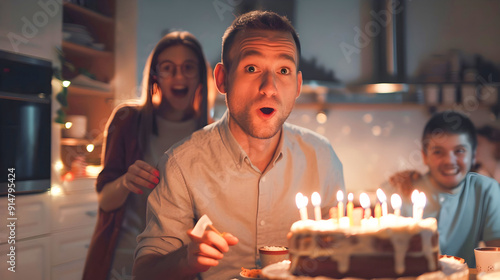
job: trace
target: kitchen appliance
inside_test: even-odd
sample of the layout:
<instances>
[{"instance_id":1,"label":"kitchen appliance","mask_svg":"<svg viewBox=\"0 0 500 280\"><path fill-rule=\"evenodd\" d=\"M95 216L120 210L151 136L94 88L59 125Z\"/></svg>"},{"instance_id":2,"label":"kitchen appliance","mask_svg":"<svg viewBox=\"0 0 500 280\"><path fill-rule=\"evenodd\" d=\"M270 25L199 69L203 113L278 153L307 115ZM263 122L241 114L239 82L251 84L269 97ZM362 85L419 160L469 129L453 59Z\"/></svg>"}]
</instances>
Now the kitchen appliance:
<instances>
[{"instance_id":1,"label":"kitchen appliance","mask_svg":"<svg viewBox=\"0 0 500 280\"><path fill-rule=\"evenodd\" d=\"M15 195L20 194L46 191L50 188L51 170L51 85L52 75L52 65L49 61L8 52L0 51L0 195L6 195L14 184ZM15 177L8 177L8 173L14 173ZM9 178L15 180L9 182Z\"/></svg>"}]
</instances>

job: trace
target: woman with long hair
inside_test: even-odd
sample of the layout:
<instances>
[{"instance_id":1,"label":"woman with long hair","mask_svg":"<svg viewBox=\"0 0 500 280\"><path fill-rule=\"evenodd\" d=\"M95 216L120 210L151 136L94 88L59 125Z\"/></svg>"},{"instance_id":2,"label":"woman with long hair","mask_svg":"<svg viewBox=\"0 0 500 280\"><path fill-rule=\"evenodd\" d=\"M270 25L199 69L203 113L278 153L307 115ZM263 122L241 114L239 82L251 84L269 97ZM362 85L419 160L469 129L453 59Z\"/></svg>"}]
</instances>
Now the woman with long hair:
<instances>
[{"instance_id":1,"label":"woman with long hair","mask_svg":"<svg viewBox=\"0 0 500 280\"><path fill-rule=\"evenodd\" d=\"M99 213L98 219L86 260L83 279L106 279L116 278L121 279L132 274L136 236L144 230L147 198L159 181L159 172L155 167L158 160L169 147L207 124L208 118L208 67L200 44L196 38L188 32L175 31L167 34L159 41L149 56L144 69L143 78L142 98L139 104L127 104L117 107L109 119L105 133L105 143L103 151L103 169L97 178L96 189L98 193Z\"/></svg>"}]
</instances>

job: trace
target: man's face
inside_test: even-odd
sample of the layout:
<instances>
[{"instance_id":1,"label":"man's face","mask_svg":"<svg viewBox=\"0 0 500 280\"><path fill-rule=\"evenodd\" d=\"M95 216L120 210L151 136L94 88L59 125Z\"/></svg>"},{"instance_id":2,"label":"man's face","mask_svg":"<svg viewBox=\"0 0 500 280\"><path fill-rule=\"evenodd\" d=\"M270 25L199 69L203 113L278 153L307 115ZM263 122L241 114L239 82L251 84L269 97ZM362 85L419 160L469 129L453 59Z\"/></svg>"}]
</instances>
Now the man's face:
<instances>
[{"instance_id":1,"label":"man's face","mask_svg":"<svg viewBox=\"0 0 500 280\"><path fill-rule=\"evenodd\" d=\"M289 115L300 92L302 81L302 74L297 71L298 57L297 50L292 35L288 32L261 30L246 30L237 34L229 53L230 62L230 69L223 69L223 78L216 77L219 89L227 94L227 104L231 117L230 126L233 133L243 133L252 137L262 139L267 139L276 135Z\"/></svg>"},{"instance_id":2,"label":"man's face","mask_svg":"<svg viewBox=\"0 0 500 280\"><path fill-rule=\"evenodd\" d=\"M470 170L474 161L474 153L470 142L466 134L441 134L438 136L433 136L429 137L429 142L427 148L423 153L424 161L429 168L431 179L435 185L443 191L450 191L460 184Z\"/></svg>"}]
</instances>

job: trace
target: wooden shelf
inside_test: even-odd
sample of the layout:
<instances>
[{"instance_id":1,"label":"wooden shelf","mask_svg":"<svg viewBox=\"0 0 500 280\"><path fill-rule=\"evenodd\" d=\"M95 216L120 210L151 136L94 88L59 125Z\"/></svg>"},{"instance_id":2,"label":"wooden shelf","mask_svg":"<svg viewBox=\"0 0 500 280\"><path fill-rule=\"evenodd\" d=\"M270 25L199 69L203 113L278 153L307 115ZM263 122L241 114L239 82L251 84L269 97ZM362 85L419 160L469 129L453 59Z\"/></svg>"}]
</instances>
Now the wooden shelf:
<instances>
[{"instance_id":1,"label":"wooden shelf","mask_svg":"<svg viewBox=\"0 0 500 280\"><path fill-rule=\"evenodd\" d=\"M114 53L107 51L101 51L89 48L84 46L69 42L63 40L62 45L64 54L67 61L74 65L76 69L82 68L94 75L97 80L103 82L110 82L114 76ZM73 71L76 73L71 73L64 78L70 79L77 75L79 71ZM64 71L62 75L66 75Z\"/></svg>"},{"instance_id":2,"label":"wooden shelf","mask_svg":"<svg viewBox=\"0 0 500 280\"><path fill-rule=\"evenodd\" d=\"M61 145L68 146L85 146L89 144L93 144L94 146L101 145L102 145L102 141L94 141L89 139L81 138L61 138Z\"/></svg>"},{"instance_id":3,"label":"wooden shelf","mask_svg":"<svg viewBox=\"0 0 500 280\"><path fill-rule=\"evenodd\" d=\"M111 91L105 91L97 89L84 87L83 86L75 85L70 85L68 88L68 94L72 95L91 96L99 97L104 98L108 98L113 99L113 92Z\"/></svg>"},{"instance_id":4,"label":"wooden shelf","mask_svg":"<svg viewBox=\"0 0 500 280\"><path fill-rule=\"evenodd\" d=\"M95 56L106 58L113 58L113 53L109 51L103 51L95 49L67 41L63 41L62 44L63 50L65 53L70 52L76 52L80 54L81 55L90 56L94 57Z\"/></svg>"},{"instance_id":5,"label":"wooden shelf","mask_svg":"<svg viewBox=\"0 0 500 280\"><path fill-rule=\"evenodd\" d=\"M70 81L79 75L86 72L92 74L95 80L111 85L115 77L115 46L115 22L116 0L101 0L90 3L96 9L92 9L67 2L63 3L63 23L84 26L95 43L104 44L104 50L98 50L84 45L80 45L69 41L62 41L62 49L66 61L74 67L64 67L62 73L64 78ZM61 160L68 169L76 157L83 156L88 164L100 165L103 146L103 135L109 117L114 107L114 88L105 86L104 89L82 85L84 81L79 84L71 84L68 88L66 115L83 115L87 117L86 138L82 139L74 138L60 138L61 152ZM85 147L91 143L95 146L93 152L88 152Z\"/></svg>"},{"instance_id":6,"label":"wooden shelf","mask_svg":"<svg viewBox=\"0 0 500 280\"><path fill-rule=\"evenodd\" d=\"M65 12L71 14L71 15L75 15L75 14L84 19L99 22L100 24L113 25L114 21L113 18L106 16L86 8L72 3L66 2L64 2L63 7L65 8Z\"/></svg>"},{"instance_id":7,"label":"wooden shelf","mask_svg":"<svg viewBox=\"0 0 500 280\"><path fill-rule=\"evenodd\" d=\"M115 23L114 18L106 16L81 6L70 3L64 3L63 8L63 22L65 23L82 25L86 27L89 32L96 42L103 43L107 51L114 51L114 45ZM115 1L106 1L110 3Z\"/></svg>"}]
</instances>

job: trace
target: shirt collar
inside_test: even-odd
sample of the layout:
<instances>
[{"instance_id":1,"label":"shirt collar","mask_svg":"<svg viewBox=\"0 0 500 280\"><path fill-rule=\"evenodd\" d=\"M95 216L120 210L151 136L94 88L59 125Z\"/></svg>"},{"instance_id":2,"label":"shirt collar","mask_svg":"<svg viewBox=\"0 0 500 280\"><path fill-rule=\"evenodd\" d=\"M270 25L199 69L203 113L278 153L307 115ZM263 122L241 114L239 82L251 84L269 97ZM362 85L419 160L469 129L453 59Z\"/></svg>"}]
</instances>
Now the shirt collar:
<instances>
[{"instance_id":1,"label":"shirt collar","mask_svg":"<svg viewBox=\"0 0 500 280\"><path fill-rule=\"evenodd\" d=\"M454 196L462 192L463 189L468 176L470 175L468 173L466 176L462 182L460 182L458 186L452 189L451 192L446 192L438 190L436 187L434 187L432 182L430 178L430 172L428 172L424 178L427 182L427 184L431 189L428 190L432 193L434 193L440 195L450 196Z\"/></svg>"},{"instance_id":2,"label":"shirt collar","mask_svg":"<svg viewBox=\"0 0 500 280\"><path fill-rule=\"evenodd\" d=\"M236 164L240 167L245 159L248 157L234 137L230 131L229 126L229 113L227 109L226 111L220 120L220 134L223 142L225 146L230 153Z\"/></svg>"},{"instance_id":3,"label":"shirt collar","mask_svg":"<svg viewBox=\"0 0 500 280\"><path fill-rule=\"evenodd\" d=\"M247 158L250 163L248 156L244 150L243 150L230 131L229 126L229 113L227 109L226 111L220 120L220 134L223 142L226 147L231 154L239 168ZM275 153L271 162L273 167L283 156L283 146L288 146L283 142L287 142L286 141L284 136L285 132L282 126L280 135L280 139Z\"/></svg>"}]
</instances>

